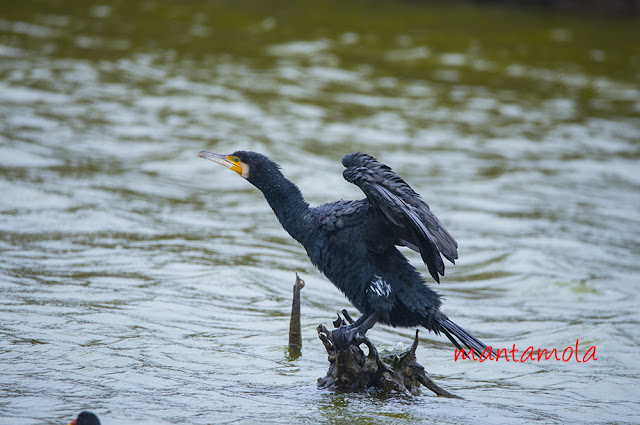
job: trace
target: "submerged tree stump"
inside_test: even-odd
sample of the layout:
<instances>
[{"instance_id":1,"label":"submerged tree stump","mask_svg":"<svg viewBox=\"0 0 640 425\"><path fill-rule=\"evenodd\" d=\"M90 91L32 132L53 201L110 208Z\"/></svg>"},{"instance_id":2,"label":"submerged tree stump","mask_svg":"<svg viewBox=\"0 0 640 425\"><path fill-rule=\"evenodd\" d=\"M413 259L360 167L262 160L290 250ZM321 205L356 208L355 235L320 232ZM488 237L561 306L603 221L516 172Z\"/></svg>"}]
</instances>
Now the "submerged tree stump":
<instances>
[{"instance_id":1,"label":"submerged tree stump","mask_svg":"<svg viewBox=\"0 0 640 425\"><path fill-rule=\"evenodd\" d=\"M418 329L411 347L406 350L383 351L379 353L375 346L365 337L363 343L369 348L366 356L360 347L352 344L344 351L336 350L331 331L327 330L323 325L319 325L317 329L318 335L328 353L329 369L325 377L318 379L318 387L339 391L356 392L376 390L386 393L416 394L421 384L439 396L451 398L461 398L441 388L428 377L424 368L416 360L415 354L418 344ZM336 328L346 323L339 315L334 324ZM342 313L350 323L354 322L344 309Z\"/></svg>"}]
</instances>

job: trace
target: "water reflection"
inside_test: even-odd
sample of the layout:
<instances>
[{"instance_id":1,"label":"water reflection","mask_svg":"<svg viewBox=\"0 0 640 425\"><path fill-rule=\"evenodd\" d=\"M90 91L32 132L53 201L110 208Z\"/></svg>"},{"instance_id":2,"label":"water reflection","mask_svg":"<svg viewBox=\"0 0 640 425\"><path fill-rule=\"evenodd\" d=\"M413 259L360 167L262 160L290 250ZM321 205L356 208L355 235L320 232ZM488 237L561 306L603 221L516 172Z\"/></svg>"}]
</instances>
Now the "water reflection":
<instances>
[{"instance_id":1,"label":"water reflection","mask_svg":"<svg viewBox=\"0 0 640 425\"><path fill-rule=\"evenodd\" d=\"M636 421L638 301L636 286L640 235L637 160L640 156L638 62L634 21L547 16L504 9L403 4L327 3L295 6L287 3L159 2L94 5L61 3L22 2L6 6L0 22L0 255L3 385L1 416L24 423L70 420L82 407L97 411L106 423L314 422L515 422ZM261 151L276 159L312 204L363 195L342 179L341 155L362 149L390 164L422 194L461 244L461 259L438 288L446 298L446 313L488 342L554 348L580 341L597 346L599 361L587 364L555 363L455 363L449 342L423 334L419 359L442 385L467 398L464 403L425 396L410 398L332 395L315 389L315 380L326 372L324 351L315 334L315 325L328 322L348 302L309 263L303 250L282 231L259 191L195 156L201 149L230 153L240 147ZM302 295L303 356L292 362L285 359L291 286L298 270L307 283ZM377 326L371 336L381 346L412 338L413 331Z\"/></svg>"}]
</instances>

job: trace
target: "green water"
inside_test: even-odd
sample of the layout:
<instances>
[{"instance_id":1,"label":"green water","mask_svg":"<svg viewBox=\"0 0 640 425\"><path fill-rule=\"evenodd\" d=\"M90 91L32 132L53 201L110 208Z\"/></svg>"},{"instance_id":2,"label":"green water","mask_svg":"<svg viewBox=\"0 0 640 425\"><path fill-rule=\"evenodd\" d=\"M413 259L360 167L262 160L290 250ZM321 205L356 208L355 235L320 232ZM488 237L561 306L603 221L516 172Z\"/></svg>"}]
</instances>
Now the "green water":
<instances>
[{"instance_id":1,"label":"green water","mask_svg":"<svg viewBox=\"0 0 640 425\"><path fill-rule=\"evenodd\" d=\"M637 19L569 16L532 9L390 2L168 2L151 0L103 3L60 1L2 3L0 12L0 424L68 423L82 408L96 411L104 424L225 423L520 423L637 422L640 392L638 276L640 272L640 48ZM257 150L276 160L313 205L363 194L342 178L341 156L358 150L372 153L404 177L425 199L460 244L460 259L437 288L445 298L445 313L487 343L505 347L563 349L579 342L580 360L589 346L596 346L597 361L456 362L448 340L422 332L418 358L438 384L466 400L438 399L425 392L416 397L338 394L317 389L315 383L327 370L326 354L314 330L319 323L327 325L348 302L309 262L303 249L282 230L259 192L232 172L195 156L201 150L230 153L237 149ZM286 354L291 293L297 271L307 283L302 292L303 356L292 362ZM411 342L415 330L377 326L368 334L380 348ZM427 276L416 254L405 253Z\"/></svg>"}]
</instances>

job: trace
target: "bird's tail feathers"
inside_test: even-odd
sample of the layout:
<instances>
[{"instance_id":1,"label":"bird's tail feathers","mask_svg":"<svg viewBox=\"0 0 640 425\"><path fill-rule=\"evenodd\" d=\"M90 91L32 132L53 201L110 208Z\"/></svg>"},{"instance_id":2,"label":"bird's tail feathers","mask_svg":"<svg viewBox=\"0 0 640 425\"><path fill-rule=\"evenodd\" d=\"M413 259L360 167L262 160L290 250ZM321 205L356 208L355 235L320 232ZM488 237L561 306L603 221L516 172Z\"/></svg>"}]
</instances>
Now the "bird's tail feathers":
<instances>
[{"instance_id":1,"label":"bird's tail feathers","mask_svg":"<svg viewBox=\"0 0 640 425\"><path fill-rule=\"evenodd\" d=\"M460 343L464 344L467 348L474 351L476 356L480 358L488 356L498 356L491 346L491 348L487 347L484 343L475 337L442 314L437 320L440 330L458 349L463 350L463 349Z\"/></svg>"}]
</instances>

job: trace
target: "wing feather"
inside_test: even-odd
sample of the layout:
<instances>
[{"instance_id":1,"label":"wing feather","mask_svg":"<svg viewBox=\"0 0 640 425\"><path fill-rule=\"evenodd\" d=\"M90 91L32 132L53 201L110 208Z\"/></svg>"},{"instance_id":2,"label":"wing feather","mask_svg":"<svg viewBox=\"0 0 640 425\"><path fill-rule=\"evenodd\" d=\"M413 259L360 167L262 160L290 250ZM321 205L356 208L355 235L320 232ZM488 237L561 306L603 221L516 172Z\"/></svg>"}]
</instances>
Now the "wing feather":
<instances>
[{"instance_id":1,"label":"wing feather","mask_svg":"<svg viewBox=\"0 0 640 425\"><path fill-rule=\"evenodd\" d=\"M435 280L439 282L439 275L444 275L445 269L441 254L454 264L458 256L457 250L458 244L438 219L431 211L427 203L402 179L393 172L391 168L378 161L372 156L362 153L354 153L343 157L343 164L346 168L343 173L344 178L360 187L367 197L370 204L378 208L387 220L392 224L401 244L417 249Z\"/></svg>"}]
</instances>

